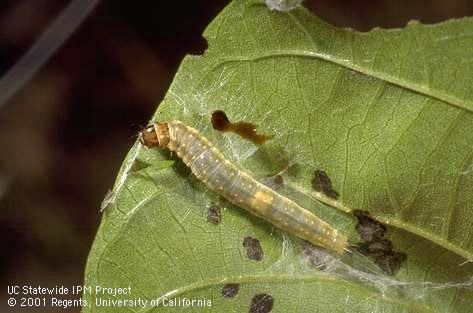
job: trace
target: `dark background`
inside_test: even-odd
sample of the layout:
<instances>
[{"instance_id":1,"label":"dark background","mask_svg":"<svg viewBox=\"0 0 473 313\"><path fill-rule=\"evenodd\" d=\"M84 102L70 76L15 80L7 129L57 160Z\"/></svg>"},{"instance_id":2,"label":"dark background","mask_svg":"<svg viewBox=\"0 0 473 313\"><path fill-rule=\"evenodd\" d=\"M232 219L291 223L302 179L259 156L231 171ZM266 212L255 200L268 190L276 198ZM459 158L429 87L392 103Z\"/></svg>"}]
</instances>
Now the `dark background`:
<instances>
[{"instance_id":1,"label":"dark background","mask_svg":"<svg viewBox=\"0 0 473 313\"><path fill-rule=\"evenodd\" d=\"M205 1L110 1L101 2L81 26L27 84L4 105L0 104L0 296L2 312L6 311L7 285L20 285L69 286L82 284L85 262L100 220L100 204L107 190L112 187L118 169L124 157L136 138L140 125L145 125L163 97L183 57L188 53L200 54L206 49L206 43L201 34L206 26L228 2L223 0ZM401 1L355 1L316 0L304 2L305 6L330 23L366 31L374 27L403 27L411 18L427 23L435 23L454 17L470 16L473 12L473 2L469 0ZM0 1L0 75L4 74L21 56L69 1L54 0ZM25 309L24 312L52 312L50 306L42 309ZM79 312L77 307L68 312Z\"/></svg>"}]
</instances>

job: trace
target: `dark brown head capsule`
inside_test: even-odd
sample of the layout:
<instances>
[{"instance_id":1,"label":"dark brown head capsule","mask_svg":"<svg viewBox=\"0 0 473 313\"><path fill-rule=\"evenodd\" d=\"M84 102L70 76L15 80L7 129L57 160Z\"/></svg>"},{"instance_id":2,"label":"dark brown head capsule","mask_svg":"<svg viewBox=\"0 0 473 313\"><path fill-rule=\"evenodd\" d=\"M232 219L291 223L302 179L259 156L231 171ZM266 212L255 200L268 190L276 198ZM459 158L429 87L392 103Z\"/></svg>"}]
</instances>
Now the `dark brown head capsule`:
<instances>
[{"instance_id":1,"label":"dark brown head capsule","mask_svg":"<svg viewBox=\"0 0 473 313\"><path fill-rule=\"evenodd\" d=\"M139 139L141 144L149 148L158 147L162 149L166 149L170 139L168 123L153 123L142 130L139 134Z\"/></svg>"}]
</instances>

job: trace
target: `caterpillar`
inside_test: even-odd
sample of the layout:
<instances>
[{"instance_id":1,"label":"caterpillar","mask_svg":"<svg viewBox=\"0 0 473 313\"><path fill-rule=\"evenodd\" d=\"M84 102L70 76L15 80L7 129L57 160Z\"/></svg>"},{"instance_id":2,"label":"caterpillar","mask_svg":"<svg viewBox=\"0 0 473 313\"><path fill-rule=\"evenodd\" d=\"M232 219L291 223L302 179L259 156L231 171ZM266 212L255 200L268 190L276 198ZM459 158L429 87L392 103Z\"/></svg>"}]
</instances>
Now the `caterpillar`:
<instances>
[{"instance_id":1,"label":"caterpillar","mask_svg":"<svg viewBox=\"0 0 473 313\"><path fill-rule=\"evenodd\" d=\"M211 190L219 194L232 203L269 222L285 232L296 236L316 245L340 254L347 250L347 238L311 212L258 181L249 174L240 169L225 158L222 153L194 128L190 127L179 121L175 120L167 122L155 123L148 126L139 133L139 142L148 148L156 147L176 152L177 156L190 168L193 174Z\"/></svg>"}]
</instances>

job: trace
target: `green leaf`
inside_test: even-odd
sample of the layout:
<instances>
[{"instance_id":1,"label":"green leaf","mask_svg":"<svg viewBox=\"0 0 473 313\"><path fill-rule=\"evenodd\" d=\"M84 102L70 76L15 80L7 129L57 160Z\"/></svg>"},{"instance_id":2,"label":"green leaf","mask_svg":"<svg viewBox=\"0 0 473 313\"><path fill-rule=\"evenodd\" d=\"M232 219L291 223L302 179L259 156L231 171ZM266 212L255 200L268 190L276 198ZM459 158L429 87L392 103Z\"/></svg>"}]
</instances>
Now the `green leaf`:
<instances>
[{"instance_id":1,"label":"green leaf","mask_svg":"<svg viewBox=\"0 0 473 313\"><path fill-rule=\"evenodd\" d=\"M376 29L366 33L329 26L303 8L284 13L269 10L262 1L234 1L204 31L210 47L203 56L189 56L185 58L167 95L152 120L159 121L178 119L198 129L230 159L260 178L274 174L290 166L287 192L298 190L296 200L357 242L355 222L348 212L354 208L366 210L389 226L389 236L396 249L407 253L407 261L391 282L378 275L369 282L354 274L329 274L309 265L298 243L267 224L209 192L178 159L173 163L157 163L175 158L168 153L135 145L127 156L105 210L87 265L85 286L131 287L131 294L110 297L115 299L210 299L212 308L181 308L187 311L248 312L253 295L264 293L272 296L273 312L469 312L473 304L473 264L465 260L473 260L473 73L473 19L465 18L434 25L408 24L404 29L386 30ZM259 131L275 136L260 148L234 134L223 134L211 129L210 116L215 109L224 110L233 121L243 120L257 123ZM323 169L329 176L341 202L315 201L310 197L312 176L315 169ZM82 312L172 312L176 307L133 308L96 306L95 300L109 297L92 292L84 295L89 305ZM264 252L262 261L249 260L242 242L248 236L258 239ZM216 225L207 221L207 209L214 204L221 207L222 222ZM222 297L222 287L228 283L240 284L238 293L232 298Z\"/></svg>"}]
</instances>

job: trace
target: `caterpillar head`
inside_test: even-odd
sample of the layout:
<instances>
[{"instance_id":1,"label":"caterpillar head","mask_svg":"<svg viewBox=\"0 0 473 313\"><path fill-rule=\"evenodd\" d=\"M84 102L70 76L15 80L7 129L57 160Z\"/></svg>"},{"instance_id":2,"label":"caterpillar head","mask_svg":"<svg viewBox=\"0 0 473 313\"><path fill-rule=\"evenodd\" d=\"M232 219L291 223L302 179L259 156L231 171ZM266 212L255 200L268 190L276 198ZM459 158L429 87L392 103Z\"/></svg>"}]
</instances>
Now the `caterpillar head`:
<instances>
[{"instance_id":1,"label":"caterpillar head","mask_svg":"<svg viewBox=\"0 0 473 313\"><path fill-rule=\"evenodd\" d=\"M139 134L139 139L141 144L149 148L158 147L162 149L166 149L170 139L168 123L154 123L150 125L143 129Z\"/></svg>"}]
</instances>

